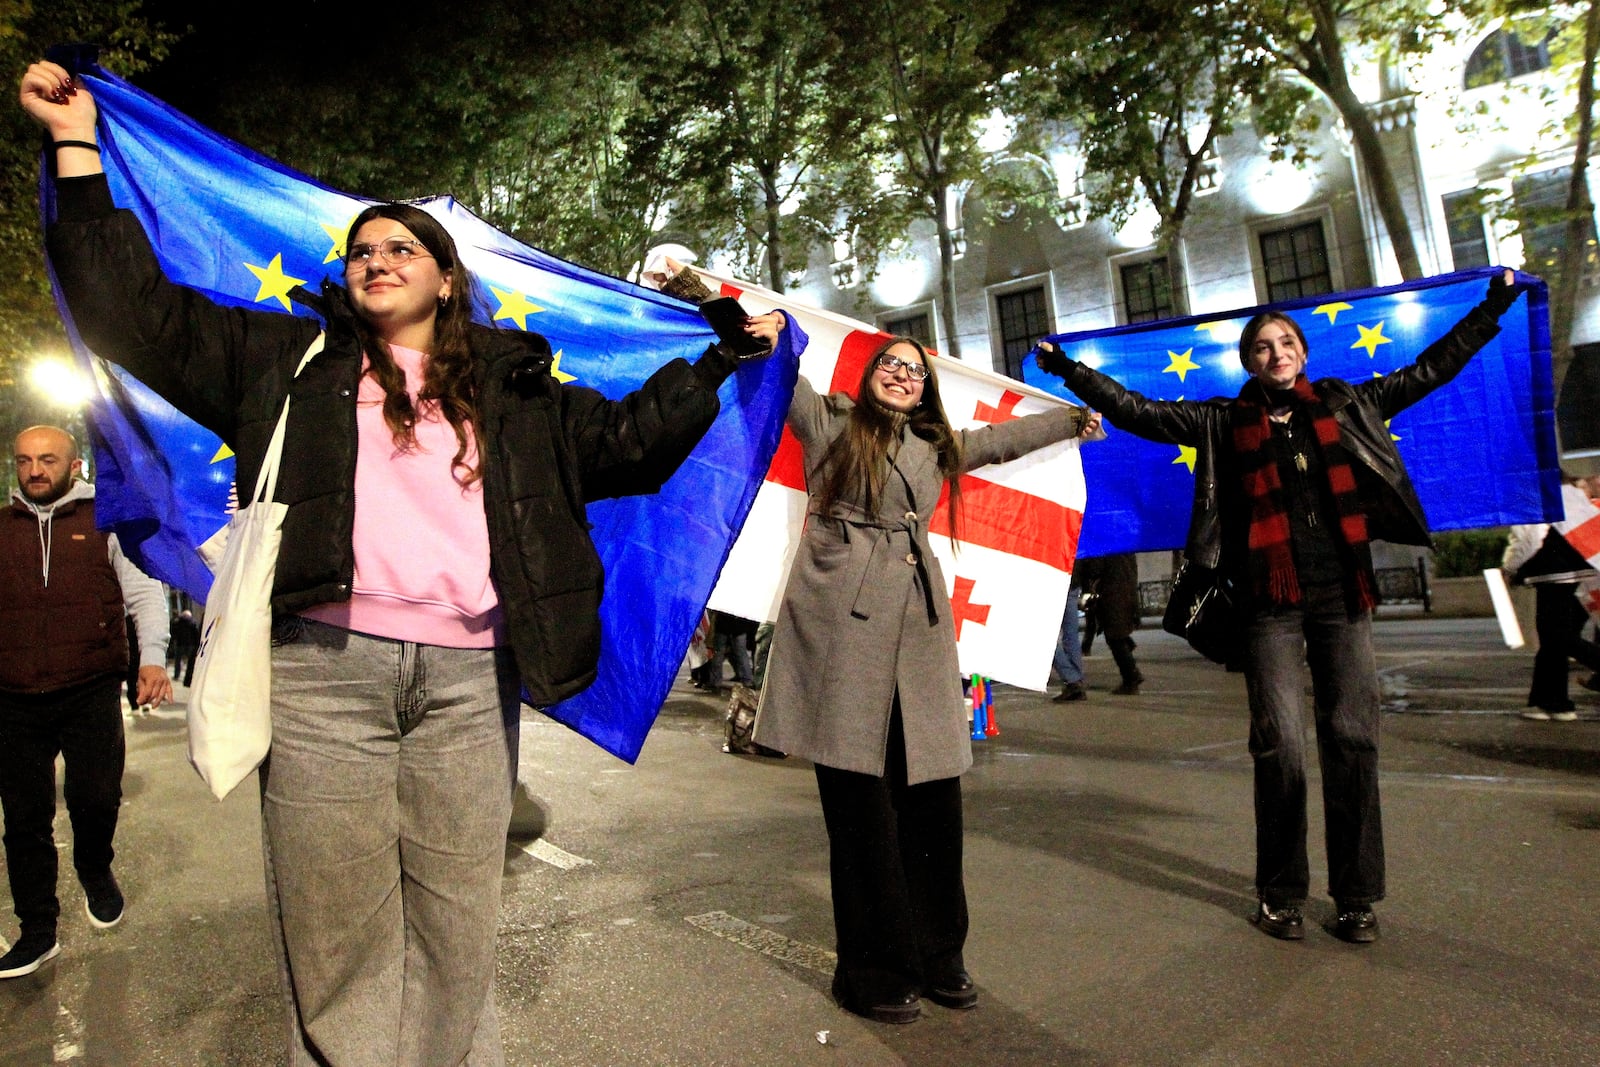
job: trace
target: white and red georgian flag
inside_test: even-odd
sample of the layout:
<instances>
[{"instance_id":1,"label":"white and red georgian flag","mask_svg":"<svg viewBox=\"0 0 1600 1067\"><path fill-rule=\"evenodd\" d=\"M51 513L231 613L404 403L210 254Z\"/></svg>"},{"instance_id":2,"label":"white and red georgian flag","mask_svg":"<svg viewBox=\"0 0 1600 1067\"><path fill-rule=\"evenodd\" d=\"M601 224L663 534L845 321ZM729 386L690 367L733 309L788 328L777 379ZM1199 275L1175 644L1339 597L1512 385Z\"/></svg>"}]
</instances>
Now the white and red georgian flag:
<instances>
[{"instance_id":1,"label":"white and red georgian flag","mask_svg":"<svg viewBox=\"0 0 1600 1067\"><path fill-rule=\"evenodd\" d=\"M1564 486L1563 497L1565 520L1552 525L1578 554L1584 557L1590 566L1600 572L1600 509L1594 501L1578 492L1568 492ZM1575 592L1593 618L1600 621L1600 574L1580 582Z\"/></svg>"},{"instance_id":2,"label":"white and red georgian flag","mask_svg":"<svg viewBox=\"0 0 1600 1067\"><path fill-rule=\"evenodd\" d=\"M1077 440L1052 445L1013 462L981 468L964 476L959 546L952 546L945 502L930 519L930 542L945 574L958 643L960 671L1039 691L1048 687L1051 657L1060 629L1086 498ZM775 619L789 567L799 541L807 501L800 445L786 428L769 472L711 596L709 607L759 621ZM737 296L751 314L780 308L792 315L809 337L799 370L818 392L854 392L868 356L887 335L859 321L801 304L782 294L699 271L725 295ZM942 360L937 367L946 414L957 429L976 427L1058 407L1066 402L1009 378L953 360Z\"/></svg>"}]
</instances>

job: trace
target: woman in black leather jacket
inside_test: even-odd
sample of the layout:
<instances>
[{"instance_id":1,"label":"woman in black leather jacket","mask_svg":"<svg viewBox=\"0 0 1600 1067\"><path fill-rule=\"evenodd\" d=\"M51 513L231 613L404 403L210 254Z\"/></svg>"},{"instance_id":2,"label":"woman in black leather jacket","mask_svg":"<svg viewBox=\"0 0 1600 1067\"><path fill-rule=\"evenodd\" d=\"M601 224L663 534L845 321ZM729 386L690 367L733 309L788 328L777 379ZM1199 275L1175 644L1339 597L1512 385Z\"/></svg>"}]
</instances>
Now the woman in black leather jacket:
<instances>
[{"instance_id":1,"label":"woman in black leather jacket","mask_svg":"<svg viewBox=\"0 0 1600 1067\"><path fill-rule=\"evenodd\" d=\"M1249 746L1254 760L1258 907L1253 920L1275 938L1304 937L1303 905L1308 892L1303 665L1310 668L1325 812L1330 892L1336 903L1335 935L1351 943L1371 943L1379 934L1371 905L1385 894L1385 866L1377 776L1380 700L1370 629L1377 592L1369 541L1429 545L1425 518L1385 422L1448 381L1498 332L1497 320L1518 296L1510 270L1494 277L1484 300L1409 366L1356 385L1335 378L1307 379L1305 335L1289 315L1268 311L1249 321L1240 340L1240 359L1251 378L1236 397L1193 401L1151 401L1042 342L1036 361L1112 425L1147 439L1196 448L1194 501L1184 556L1232 578L1245 614L1238 660L1245 674L1251 715Z\"/></svg>"}]
</instances>

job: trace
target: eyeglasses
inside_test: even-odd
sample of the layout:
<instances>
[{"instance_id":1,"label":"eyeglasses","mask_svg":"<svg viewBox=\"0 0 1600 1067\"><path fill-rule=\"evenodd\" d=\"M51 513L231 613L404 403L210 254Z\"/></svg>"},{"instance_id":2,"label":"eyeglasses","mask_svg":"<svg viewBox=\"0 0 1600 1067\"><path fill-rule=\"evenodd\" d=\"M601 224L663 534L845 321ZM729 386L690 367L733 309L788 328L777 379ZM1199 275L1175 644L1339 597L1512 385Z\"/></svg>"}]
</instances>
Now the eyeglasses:
<instances>
[{"instance_id":1,"label":"eyeglasses","mask_svg":"<svg viewBox=\"0 0 1600 1067\"><path fill-rule=\"evenodd\" d=\"M392 268L403 267L419 259L435 258L415 239L395 236L387 239L378 244L354 244L348 250L344 260L346 272L367 267L375 255Z\"/></svg>"},{"instance_id":2,"label":"eyeglasses","mask_svg":"<svg viewBox=\"0 0 1600 1067\"><path fill-rule=\"evenodd\" d=\"M906 361L895 356L885 354L878 357L876 363L877 367L892 374L904 367L910 378L916 381L923 381L927 379L930 372L926 364Z\"/></svg>"}]
</instances>

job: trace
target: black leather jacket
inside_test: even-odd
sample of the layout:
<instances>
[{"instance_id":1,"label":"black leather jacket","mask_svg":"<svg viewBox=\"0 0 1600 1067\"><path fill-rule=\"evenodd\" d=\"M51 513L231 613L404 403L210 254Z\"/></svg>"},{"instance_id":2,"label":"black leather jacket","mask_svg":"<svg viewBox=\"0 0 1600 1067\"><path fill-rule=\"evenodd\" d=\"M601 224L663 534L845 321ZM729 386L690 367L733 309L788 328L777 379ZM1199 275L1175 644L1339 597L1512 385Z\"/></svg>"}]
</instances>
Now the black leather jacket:
<instances>
[{"instance_id":1,"label":"black leather jacket","mask_svg":"<svg viewBox=\"0 0 1600 1067\"><path fill-rule=\"evenodd\" d=\"M221 305L165 278L137 216L114 208L104 176L58 180L58 219L48 228L47 246L75 325L93 352L126 368L190 418L215 433L236 452L236 484L246 492L254 483L287 391L293 395L276 499L288 505L272 598L274 611L289 613L349 597L352 578L357 388L362 354L345 290L327 281L317 295L299 289L294 296L323 320ZM549 342L535 333L477 327L473 334L479 416L474 426L482 467L492 573L523 684L533 704L549 705L583 690L596 676L603 570L586 521L586 501L655 491L699 442L720 410L716 390L738 364L714 346L695 364L673 359L630 396L613 402L592 389L560 384L552 375ZM296 378L294 368L325 322L326 346Z\"/></svg>"},{"instance_id":2,"label":"black leather jacket","mask_svg":"<svg viewBox=\"0 0 1600 1067\"><path fill-rule=\"evenodd\" d=\"M1350 453L1371 537L1403 544L1431 545L1422 508L1386 425L1387 420L1452 379L1470 358L1500 331L1494 316L1480 304L1410 364L1385 376L1353 385L1332 377L1312 383L1342 429L1342 443ZM1070 390L1115 427L1154 441L1196 448L1194 496L1184 555L1198 564L1238 573L1244 568L1249 510L1232 452L1230 416L1234 398L1219 397L1201 401L1152 401L1081 363L1070 361L1063 379Z\"/></svg>"}]
</instances>

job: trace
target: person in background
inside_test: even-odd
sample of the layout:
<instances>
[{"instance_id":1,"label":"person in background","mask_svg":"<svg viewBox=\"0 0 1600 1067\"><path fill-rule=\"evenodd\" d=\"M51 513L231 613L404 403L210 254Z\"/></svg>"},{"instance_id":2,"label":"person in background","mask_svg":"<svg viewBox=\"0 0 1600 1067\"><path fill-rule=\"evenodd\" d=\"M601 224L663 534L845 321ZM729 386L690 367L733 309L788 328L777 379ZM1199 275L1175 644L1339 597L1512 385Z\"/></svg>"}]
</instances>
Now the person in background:
<instances>
[{"instance_id":1,"label":"person in background","mask_svg":"<svg viewBox=\"0 0 1600 1067\"><path fill-rule=\"evenodd\" d=\"M142 573L126 558L115 535L97 529L94 486L81 479L82 464L74 438L58 426L33 426L15 437L16 486L0 523L0 629L0 811L4 814L6 863L13 904L21 929L18 938L0 959L0 979L28 975L59 954L58 855L54 837L57 756L64 764L64 795L73 833L73 864L84 891L86 914L92 926L105 930L122 921L126 901L112 869L125 757L122 690L130 656L123 621L131 613L146 636L138 650L131 697L137 705L159 706L173 694L165 668L168 621L162 584Z\"/></svg>"},{"instance_id":2,"label":"person in background","mask_svg":"<svg viewBox=\"0 0 1600 1067\"><path fill-rule=\"evenodd\" d=\"M1386 895L1386 871L1377 771L1381 707L1370 625L1378 591L1369 544L1374 538L1405 544L1430 545L1425 517L1386 421L1447 383L1499 332L1497 321L1519 296L1512 271L1495 273L1484 299L1409 366L1360 382L1308 378L1305 334L1292 316L1273 310L1254 316L1243 329L1238 355L1249 378L1235 398L1152 401L1044 342L1038 348L1037 362L1117 427L1152 440L1195 448L1193 505L1184 558L1232 577L1242 603L1241 654L1250 711L1249 747L1254 761L1257 908L1253 920L1269 936L1292 940L1304 938L1303 906L1309 890L1305 761L1305 669L1309 667L1322 782L1330 892L1337 908L1332 933L1350 943L1369 944L1380 936L1372 905Z\"/></svg>"},{"instance_id":3,"label":"person in background","mask_svg":"<svg viewBox=\"0 0 1600 1067\"><path fill-rule=\"evenodd\" d=\"M979 997L962 955L969 922L962 863L961 775L973 761L963 707L955 636L945 580L927 539L941 492L948 489L951 528L960 531L959 475L971 469L1012 459L1079 434L1089 420L1086 410L1068 406L973 430L954 430L941 404L936 360L915 340L893 336L877 347L863 367L855 395L818 393L800 376L787 420L803 451L809 502L802 537L782 596L754 733L754 741L813 762L829 841L831 888L838 949L832 994L844 1009L883 1023L909 1023L921 1014L921 996L953 1009L973 1008Z\"/></svg>"},{"instance_id":4,"label":"person in background","mask_svg":"<svg viewBox=\"0 0 1600 1067\"><path fill-rule=\"evenodd\" d=\"M169 637L169 660L175 678L181 677L181 684L187 687L191 682L200 642L201 631L191 609L185 608L173 617Z\"/></svg>"},{"instance_id":5,"label":"person in background","mask_svg":"<svg viewBox=\"0 0 1600 1067\"><path fill-rule=\"evenodd\" d=\"M1569 694L1569 661L1574 660L1593 671L1600 671L1600 645L1581 636L1589 615L1575 594L1580 581L1600 575L1553 525L1541 523L1512 526L1501 566L1514 582L1535 588L1535 623L1537 643L1527 707L1520 716L1537 721L1575 721L1578 715ZM1564 473L1561 488L1562 503L1567 521L1596 510L1586 491L1584 478Z\"/></svg>"},{"instance_id":6,"label":"person in background","mask_svg":"<svg viewBox=\"0 0 1600 1067\"><path fill-rule=\"evenodd\" d=\"M1068 591L1063 618L1052 660L1052 666L1062 686L1061 692L1051 699L1055 702L1069 702L1087 699L1083 661L1080 609L1081 577L1075 564Z\"/></svg>"},{"instance_id":7,"label":"person in background","mask_svg":"<svg viewBox=\"0 0 1600 1067\"><path fill-rule=\"evenodd\" d=\"M597 676L603 568L588 530L587 501L655 491L687 457L719 413L718 387L738 368L738 350L769 352L784 322L781 313L733 322L695 363L676 358L618 402L553 376L551 345L540 335L475 323L475 284L447 230L429 213L406 203L375 203L356 215L342 241L341 285L326 279L319 293L295 292L315 318L223 305L167 279L135 214L116 208L100 159L94 98L59 64L32 64L21 79L21 107L47 131L57 214L47 229L47 249L75 327L97 355L123 366L236 451L238 484L253 484L286 397L292 393L277 499L287 505L273 588L272 748L260 774L267 883L288 1017L287 1058L291 1064L500 1065L504 1057L492 995L504 851L516 776L521 697L542 708L584 690Z\"/></svg>"},{"instance_id":8,"label":"person in background","mask_svg":"<svg viewBox=\"0 0 1600 1067\"><path fill-rule=\"evenodd\" d=\"M1062 686L1061 692L1051 699L1055 702L1070 702L1086 699L1087 693L1083 660L1084 652L1081 629L1081 594L1083 583L1075 563L1069 586L1061 627L1052 659L1052 666ZM1100 415L1092 411L1080 439L1085 442L1103 440L1106 436Z\"/></svg>"},{"instance_id":9,"label":"person in background","mask_svg":"<svg viewBox=\"0 0 1600 1067\"><path fill-rule=\"evenodd\" d=\"M1140 623L1137 558L1135 553L1121 553L1078 560L1075 578L1081 577L1085 589L1094 593L1087 614L1093 617L1085 624L1090 632L1103 632L1106 644L1119 671L1120 683L1112 691L1114 695L1127 696L1138 695L1144 679L1134 654L1137 645L1132 635Z\"/></svg>"}]
</instances>

